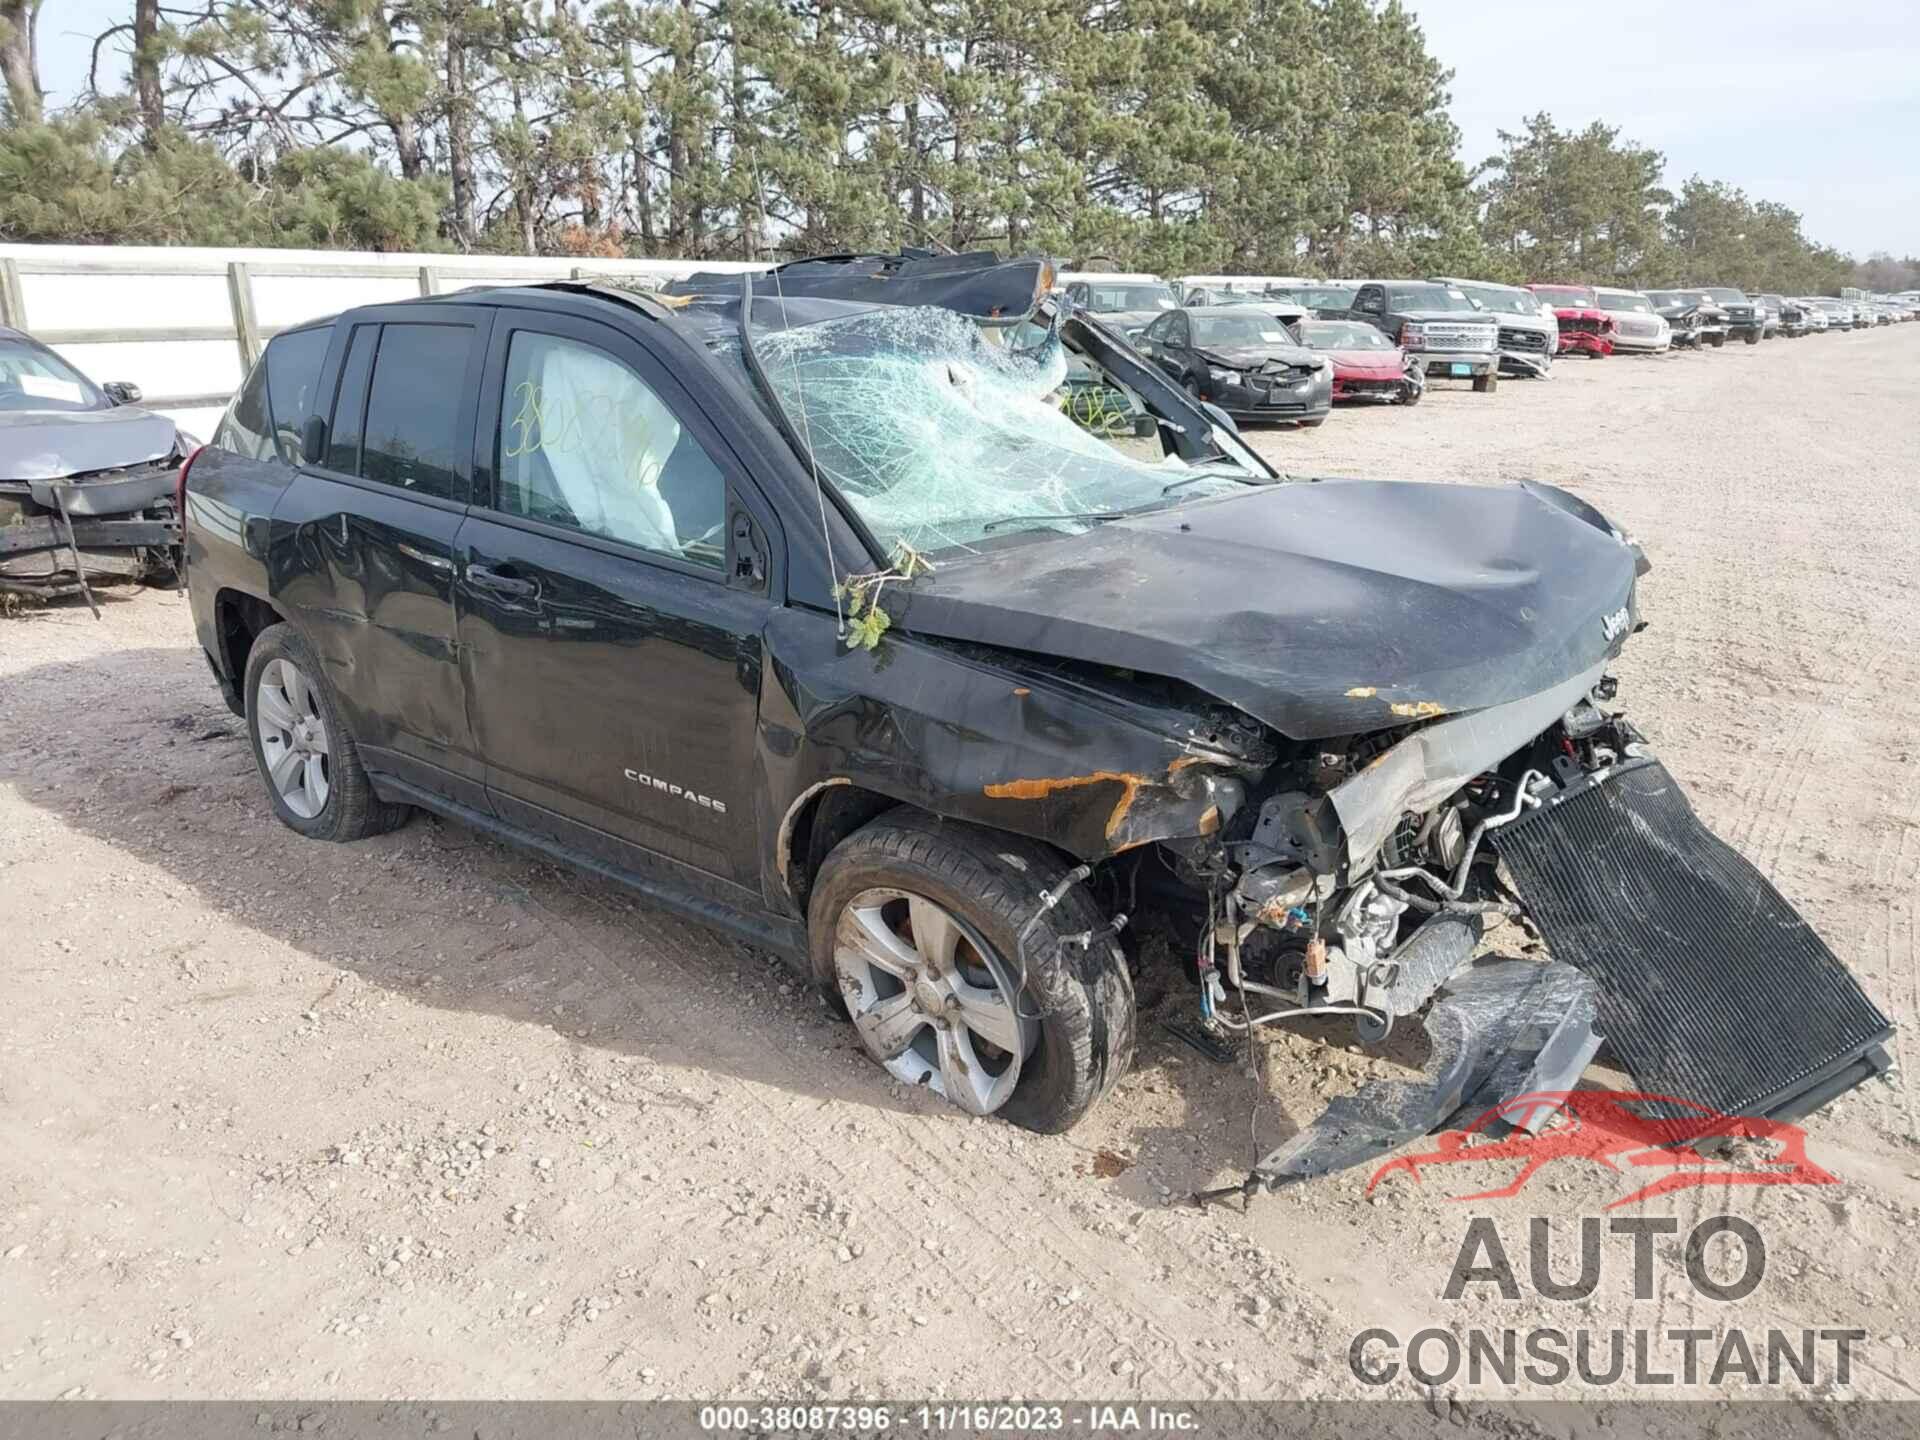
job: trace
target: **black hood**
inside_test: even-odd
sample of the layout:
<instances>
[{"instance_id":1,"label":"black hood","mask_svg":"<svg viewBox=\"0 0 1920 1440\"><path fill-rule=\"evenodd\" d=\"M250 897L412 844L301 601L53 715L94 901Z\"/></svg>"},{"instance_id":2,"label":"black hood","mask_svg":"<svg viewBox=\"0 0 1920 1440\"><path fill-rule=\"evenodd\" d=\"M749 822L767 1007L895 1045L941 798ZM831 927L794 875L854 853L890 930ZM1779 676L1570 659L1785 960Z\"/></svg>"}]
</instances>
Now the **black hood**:
<instances>
[{"instance_id":1,"label":"black hood","mask_svg":"<svg viewBox=\"0 0 1920 1440\"><path fill-rule=\"evenodd\" d=\"M1321 358L1313 352L1292 344L1264 344L1248 346L1195 346L1195 353L1206 362L1225 368L1255 371L1270 362L1281 365L1317 368Z\"/></svg>"},{"instance_id":2,"label":"black hood","mask_svg":"<svg viewBox=\"0 0 1920 1440\"><path fill-rule=\"evenodd\" d=\"M1497 487L1343 480L1289 483L1106 523L1080 536L1032 538L996 551L943 557L933 575L888 594L896 623L915 632L1183 680L1299 740L1363 733L1529 697L1589 670L1618 648L1629 627L1637 555L1589 505L1554 487L1530 483Z\"/></svg>"},{"instance_id":3,"label":"black hood","mask_svg":"<svg viewBox=\"0 0 1920 1440\"><path fill-rule=\"evenodd\" d=\"M178 432L172 420L137 407L125 406L95 411L0 411L0 480L32 481L57 479L165 459L175 452Z\"/></svg>"}]
</instances>

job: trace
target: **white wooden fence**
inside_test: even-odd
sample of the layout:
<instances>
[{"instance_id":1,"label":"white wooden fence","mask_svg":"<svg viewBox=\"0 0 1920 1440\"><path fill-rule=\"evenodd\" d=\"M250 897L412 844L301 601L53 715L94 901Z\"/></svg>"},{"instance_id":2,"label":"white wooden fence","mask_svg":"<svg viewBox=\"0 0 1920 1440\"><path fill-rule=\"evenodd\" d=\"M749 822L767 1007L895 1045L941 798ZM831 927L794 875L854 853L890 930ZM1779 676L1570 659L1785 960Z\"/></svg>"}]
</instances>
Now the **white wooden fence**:
<instances>
[{"instance_id":1,"label":"white wooden fence","mask_svg":"<svg viewBox=\"0 0 1920 1440\"><path fill-rule=\"evenodd\" d=\"M142 387L144 405L168 414L189 431L205 439L266 341L279 330L359 305L487 286L601 275L642 278L662 282L700 270L735 271L764 268L746 263L614 260L177 247L103 247L0 244L0 323L29 333L62 354L96 382L128 381Z\"/></svg>"}]
</instances>

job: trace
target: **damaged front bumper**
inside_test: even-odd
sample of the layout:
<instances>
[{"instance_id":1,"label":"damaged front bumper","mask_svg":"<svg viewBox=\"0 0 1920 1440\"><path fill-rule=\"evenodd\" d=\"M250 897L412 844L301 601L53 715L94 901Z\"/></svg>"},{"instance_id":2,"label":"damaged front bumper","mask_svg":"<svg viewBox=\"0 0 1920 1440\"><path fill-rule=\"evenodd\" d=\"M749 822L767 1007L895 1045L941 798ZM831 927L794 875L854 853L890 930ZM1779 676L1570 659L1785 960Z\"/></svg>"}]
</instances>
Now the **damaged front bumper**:
<instances>
[{"instance_id":1,"label":"damaged front bumper","mask_svg":"<svg viewBox=\"0 0 1920 1440\"><path fill-rule=\"evenodd\" d=\"M1357 982L1357 1000L1405 1017L1433 998L1421 1021L1432 1058L1415 1079L1373 1082L1330 1103L1323 1114L1257 1163L1241 1190L1272 1189L1375 1160L1427 1131L1501 1113L1517 1096L1567 1093L1603 1044L1639 1094L1726 1116L1782 1121L1798 1118L1888 1069L1891 1025L1836 956L1760 872L1701 823L1670 774L1636 741L1614 762L1592 772L1570 763L1533 776L1532 794L1488 837L1522 910L1545 939L1550 960L1472 959L1479 936L1478 918L1441 913L1426 920ZM1471 761L1445 737L1418 752L1418 773L1392 750L1375 769L1390 772L1339 812L1366 825L1373 805L1417 807L1420 787ZM1529 1124L1545 1123L1553 1107L1542 1105Z\"/></svg>"}]
</instances>

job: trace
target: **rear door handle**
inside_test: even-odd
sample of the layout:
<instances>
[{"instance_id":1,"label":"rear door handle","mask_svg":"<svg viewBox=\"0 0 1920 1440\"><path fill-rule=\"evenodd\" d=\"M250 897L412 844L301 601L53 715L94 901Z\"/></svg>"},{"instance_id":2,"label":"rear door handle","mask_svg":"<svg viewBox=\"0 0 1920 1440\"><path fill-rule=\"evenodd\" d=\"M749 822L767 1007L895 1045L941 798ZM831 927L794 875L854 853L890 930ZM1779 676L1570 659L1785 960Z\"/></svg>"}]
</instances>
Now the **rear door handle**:
<instances>
[{"instance_id":1,"label":"rear door handle","mask_svg":"<svg viewBox=\"0 0 1920 1440\"><path fill-rule=\"evenodd\" d=\"M533 581L501 573L484 566L469 564L466 569L466 577L469 583L478 588L490 590L500 594L519 597L532 597L538 593L538 584Z\"/></svg>"}]
</instances>

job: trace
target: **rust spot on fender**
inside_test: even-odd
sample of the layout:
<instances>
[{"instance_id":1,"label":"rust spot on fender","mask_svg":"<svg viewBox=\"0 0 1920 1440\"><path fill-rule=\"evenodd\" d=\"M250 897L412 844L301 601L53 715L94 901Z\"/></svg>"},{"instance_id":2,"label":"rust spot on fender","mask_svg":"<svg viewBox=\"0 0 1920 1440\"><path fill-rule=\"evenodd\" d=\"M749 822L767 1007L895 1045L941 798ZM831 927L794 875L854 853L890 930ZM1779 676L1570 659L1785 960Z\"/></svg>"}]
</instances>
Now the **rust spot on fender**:
<instances>
[{"instance_id":1,"label":"rust spot on fender","mask_svg":"<svg viewBox=\"0 0 1920 1440\"><path fill-rule=\"evenodd\" d=\"M1021 779L990 784L983 791L990 798L1041 800L1058 792L1103 783L1116 783L1123 789L1105 827L1105 836L1111 840L1125 820L1142 786L1150 783L1145 777L1127 772L1097 771L1087 775L1056 778Z\"/></svg>"},{"instance_id":2,"label":"rust spot on fender","mask_svg":"<svg viewBox=\"0 0 1920 1440\"><path fill-rule=\"evenodd\" d=\"M1448 713L1447 707L1432 701L1392 703L1389 707L1392 713L1403 718L1412 719L1430 718Z\"/></svg>"},{"instance_id":3,"label":"rust spot on fender","mask_svg":"<svg viewBox=\"0 0 1920 1440\"><path fill-rule=\"evenodd\" d=\"M1356 686L1345 692L1347 698L1354 698L1358 699L1373 698L1378 695L1378 688L1373 686Z\"/></svg>"}]
</instances>

